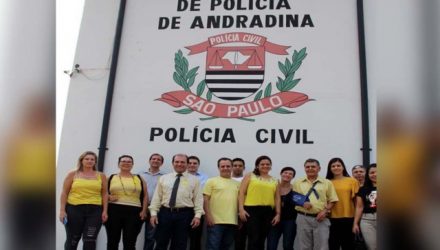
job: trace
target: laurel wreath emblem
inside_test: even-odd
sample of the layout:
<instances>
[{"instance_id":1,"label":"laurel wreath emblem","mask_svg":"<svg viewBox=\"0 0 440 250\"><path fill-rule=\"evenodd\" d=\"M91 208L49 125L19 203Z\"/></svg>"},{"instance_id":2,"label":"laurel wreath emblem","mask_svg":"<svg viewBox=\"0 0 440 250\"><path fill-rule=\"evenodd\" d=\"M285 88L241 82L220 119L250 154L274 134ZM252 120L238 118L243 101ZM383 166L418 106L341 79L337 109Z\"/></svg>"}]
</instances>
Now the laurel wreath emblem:
<instances>
[{"instance_id":1,"label":"laurel wreath emblem","mask_svg":"<svg viewBox=\"0 0 440 250\"><path fill-rule=\"evenodd\" d=\"M278 60L278 65L279 69L283 75L282 77L278 76L275 86L279 92L288 92L296 86L301 80L301 78L295 78L295 73L300 67L307 55L306 50L306 46L299 51L294 50L291 60L289 57L285 58L284 63ZM173 80L186 91L193 93L191 89L195 82L199 66L189 69L189 62L183 54L181 50L175 53L174 61L175 65L175 70L173 74ZM208 101L212 101L212 92L207 89L205 80L203 79L198 83L195 94L201 98L205 92L205 87L207 90L205 96ZM264 98L272 95L272 82L269 82L265 88L264 91L261 89L255 94L254 101L259 101L264 95ZM291 114L295 112L282 107L272 110L272 112L283 114ZM182 108L184 109L174 110L174 112L181 114L189 114L193 112L193 110L189 108ZM199 120L206 120L215 119L218 117L204 117ZM243 120L254 121L255 119L241 117L243 118L237 118Z\"/></svg>"}]
</instances>

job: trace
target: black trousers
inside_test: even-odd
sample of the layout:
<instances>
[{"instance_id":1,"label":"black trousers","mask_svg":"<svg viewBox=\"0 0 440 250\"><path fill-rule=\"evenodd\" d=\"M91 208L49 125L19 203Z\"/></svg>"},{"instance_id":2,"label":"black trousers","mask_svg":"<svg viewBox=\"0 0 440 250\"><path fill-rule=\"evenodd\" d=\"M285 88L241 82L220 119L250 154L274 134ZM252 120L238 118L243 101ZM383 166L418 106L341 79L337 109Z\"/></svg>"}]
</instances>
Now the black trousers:
<instances>
[{"instance_id":1,"label":"black trousers","mask_svg":"<svg viewBox=\"0 0 440 250\"><path fill-rule=\"evenodd\" d=\"M168 209L162 207L158 214L158 224L156 227L155 240L156 238L156 245L155 250L167 250L169 243L171 244L169 250L187 250L187 241L189 233L190 228L191 228L190 224L194 216L194 212L193 208L187 208L183 210L176 211L172 211Z\"/></svg>"},{"instance_id":2,"label":"black trousers","mask_svg":"<svg viewBox=\"0 0 440 250\"><path fill-rule=\"evenodd\" d=\"M143 221L141 220L139 215L142 209L141 207L130 206L126 205L113 204L109 204L108 209L108 220L105 224L107 235L107 250L118 250L118 248L122 231L123 247L124 250L135 250L136 242L138 234L140 233Z\"/></svg>"},{"instance_id":3,"label":"black trousers","mask_svg":"<svg viewBox=\"0 0 440 250\"><path fill-rule=\"evenodd\" d=\"M4 237L6 244L5 249L41 249L50 250L55 249L52 236L56 236L54 229L55 225L47 222L52 220L55 212L55 207L53 206L55 200L51 193L47 193L37 190L28 190L28 192L15 192L12 190L8 194L6 202L9 206L5 206L6 218L8 218L15 223L7 224L10 235L9 241ZM28 212L31 207L32 212Z\"/></svg>"},{"instance_id":4,"label":"black trousers","mask_svg":"<svg viewBox=\"0 0 440 250\"><path fill-rule=\"evenodd\" d=\"M354 234L352 233L352 229L354 218L333 218L335 219L330 218L331 226L330 225L329 244L329 250L338 250L342 247L342 250L350 250L354 249L353 243L354 241Z\"/></svg>"},{"instance_id":5,"label":"black trousers","mask_svg":"<svg viewBox=\"0 0 440 250\"><path fill-rule=\"evenodd\" d=\"M247 229L246 224L244 224L240 227L242 228L237 229L235 235L234 234L235 242L235 250L245 250L247 237Z\"/></svg>"},{"instance_id":6,"label":"black trousers","mask_svg":"<svg viewBox=\"0 0 440 250\"><path fill-rule=\"evenodd\" d=\"M247 219L246 228L247 226L248 240L248 245L247 250L264 250L266 237L267 237L271 226L271 221L274 215L274 210L269 206L245 206L244 208L250 216Z\"/></svg>"},{"instance_id":7,"label":"black trousers","mask_svg":"<svg viewBox=\"0 0 440 250\"><path fill-rule=\"evenodd\" d=\"M201 239L202 241L202 235L204 224L204 217L206 216L202 215L200 219L200 224L198 227L194 228L191 229L189 233L190 246L190 250L201 250L201 246L202 244Z\"/></svg>"},{"instance_id":8,"label":"black trousers","mask_svg":"<svg viewBox=\"0 0 440 250\"><path fill-rule=\"evenodd\" d=\"M76 250L79 242L82 237L83 243L83 250L96 250L96 239L102 225L102 206L98 205L74 205L66 204L66 210L68 223L65 226L67 238L65 244L65 250Z\"/></svg>"}]
</instances>

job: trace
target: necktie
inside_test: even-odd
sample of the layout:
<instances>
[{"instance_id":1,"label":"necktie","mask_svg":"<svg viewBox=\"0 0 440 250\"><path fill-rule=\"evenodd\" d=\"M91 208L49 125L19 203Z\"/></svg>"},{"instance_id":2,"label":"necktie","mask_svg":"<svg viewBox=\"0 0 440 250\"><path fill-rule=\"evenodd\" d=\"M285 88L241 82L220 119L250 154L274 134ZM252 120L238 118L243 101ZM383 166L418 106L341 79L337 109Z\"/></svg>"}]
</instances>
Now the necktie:
<instances>
[{"instance_id":1,"label":"necktie","mask_svg":"<svg viewBox=\"0 0 440 250\"><path fill-rule=\"evenodd\" d=\"M176 204L176 201L177 193L180 181L180 177L183 175L180 173L176 174L177 178L174 183L170 199L169 203L169 207L172 208L174 208Z\"/></svg>"}]
</instances>

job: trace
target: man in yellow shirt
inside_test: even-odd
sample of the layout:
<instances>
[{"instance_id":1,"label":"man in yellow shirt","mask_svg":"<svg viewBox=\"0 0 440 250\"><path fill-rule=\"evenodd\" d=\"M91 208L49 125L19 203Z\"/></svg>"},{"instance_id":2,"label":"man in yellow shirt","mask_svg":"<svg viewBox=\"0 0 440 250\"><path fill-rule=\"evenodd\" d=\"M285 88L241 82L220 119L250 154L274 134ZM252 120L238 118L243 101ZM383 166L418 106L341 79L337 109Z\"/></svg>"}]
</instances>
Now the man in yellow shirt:
<instances>
[{"instance_id":1,"label":"man in yellow shirt","mask_svg":"<svg viewBox=\"0 0 440 250\"><path fill-rule=\"evenodd\" d=\"M309 201L305 202L302 206L296 206L295 208L298 214L296 222L297 226L297 234L296 238L299 242L300 249L313 249L326 250L329 248L328 243L330 222L327 217L330 213L333 206L338 199L335 189L331 181L318 176L318 174L321 168L318 160L314 159L306 159L304 166L306 177L301 178L293 183L293 189L294 191L304 195L308 195Z\"/></svg>"},{"instance_id":2,"label":"man in yellow shirt","mask_svg":"<svg viewBox=\"0 0 440 250\"><path fill-rule=\"evenodd\" d=\"M204 201L205 217L207 224L207 239L206 250L215 250L230 249L234 242L234 234L237 228L238 218L238 202L237 204L240 182L231 179L232 165L231 159L227 158L220 158L217 163L220 174L220 176L209 178L204 188Z\"/></svg>"}]
</instances>

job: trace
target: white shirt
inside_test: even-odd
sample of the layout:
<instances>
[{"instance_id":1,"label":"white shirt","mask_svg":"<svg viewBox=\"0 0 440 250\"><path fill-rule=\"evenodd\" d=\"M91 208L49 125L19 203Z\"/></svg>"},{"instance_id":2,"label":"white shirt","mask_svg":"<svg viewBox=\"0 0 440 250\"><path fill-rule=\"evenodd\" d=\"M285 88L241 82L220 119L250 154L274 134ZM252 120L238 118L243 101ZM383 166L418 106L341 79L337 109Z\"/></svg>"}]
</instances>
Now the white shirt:
<instances>
[{"instance_id":1,"label":"white shirt","mask_svg":"<svg viewBox=\"0 0 440 250\"><path fill-rule=\"evenodd\" d=\"M204 214L203 205L203 197L200 186L200 180L195 176L184 172L181 177L176 199L176 208L185 207L193 207L194 209L195 217L200 218ZM151 216L157 216L158 212L162 206L169 207L169 203L172 191L177 174L176 171L172 173L166 174L160 177L149 208L150 210Z\"/></svg>"}]
</instances>

